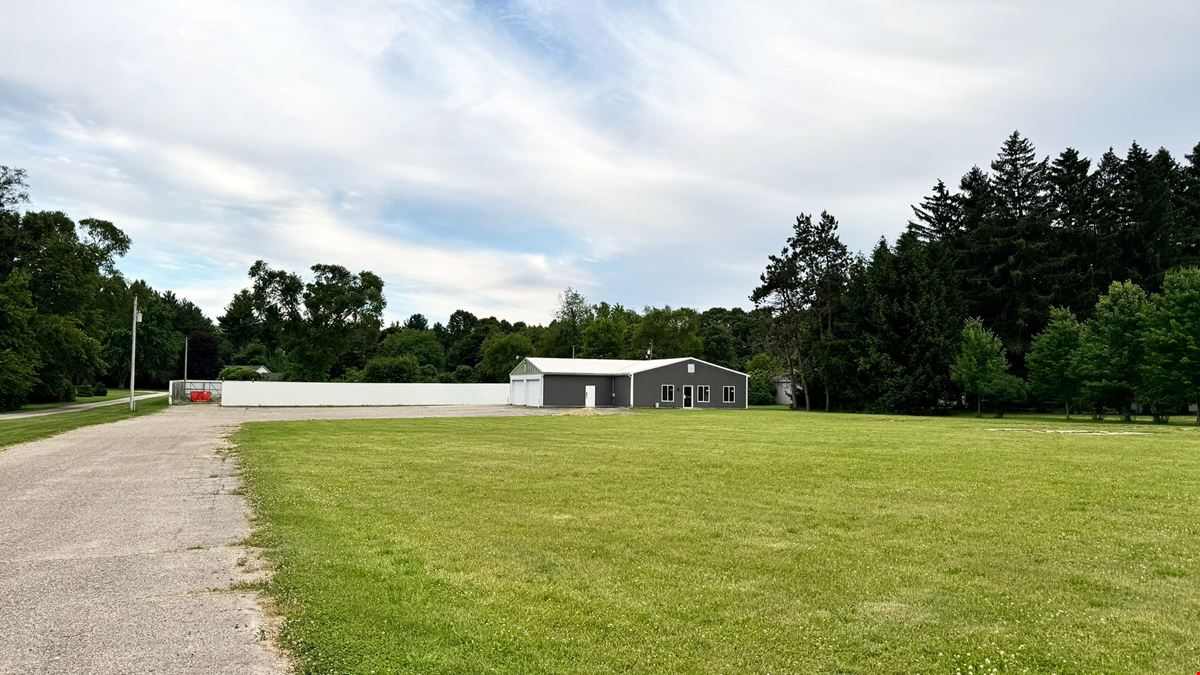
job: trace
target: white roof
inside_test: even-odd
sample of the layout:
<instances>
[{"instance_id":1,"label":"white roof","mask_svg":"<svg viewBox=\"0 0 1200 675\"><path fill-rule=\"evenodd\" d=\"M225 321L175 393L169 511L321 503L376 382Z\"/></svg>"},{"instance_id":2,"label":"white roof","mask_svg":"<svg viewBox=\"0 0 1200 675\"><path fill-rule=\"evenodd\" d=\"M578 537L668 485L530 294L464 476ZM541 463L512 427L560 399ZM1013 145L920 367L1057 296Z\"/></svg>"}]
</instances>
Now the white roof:
<instances>
[{"instance_id":1,"label":"white roof","mask_svg":"<svg viewBox=\"0 0 1200 675\"><path fill-rule=\"evenodd\" d=\"M527 361L544 374L583 375L624 375L637 373L691 360L703 363L709 363L698 359L687 357L646 360L566 358L527 357ZM712 364L708 364L727 370L733 370Z\"/></svg>"}]
</instances>

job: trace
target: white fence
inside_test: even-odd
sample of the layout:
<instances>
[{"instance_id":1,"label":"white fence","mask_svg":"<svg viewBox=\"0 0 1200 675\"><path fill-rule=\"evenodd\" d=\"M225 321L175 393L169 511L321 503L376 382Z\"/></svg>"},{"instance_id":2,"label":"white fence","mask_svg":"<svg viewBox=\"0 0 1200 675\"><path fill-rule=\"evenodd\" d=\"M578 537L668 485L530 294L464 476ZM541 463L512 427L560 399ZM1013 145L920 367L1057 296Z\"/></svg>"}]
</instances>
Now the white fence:
<instances>
[{"instance_id":1,"label":"white fence","mask_svg":"<svg viewBox=\"0 0 1200 675\"><path fill-rule=\"evenodd\" d=\"M377 383L341 383L224 381L221 396L221 406L248 407L324 406L392 406L415 405L505 405L509 403L509 384Z\"/></svg>"}]
</instances>

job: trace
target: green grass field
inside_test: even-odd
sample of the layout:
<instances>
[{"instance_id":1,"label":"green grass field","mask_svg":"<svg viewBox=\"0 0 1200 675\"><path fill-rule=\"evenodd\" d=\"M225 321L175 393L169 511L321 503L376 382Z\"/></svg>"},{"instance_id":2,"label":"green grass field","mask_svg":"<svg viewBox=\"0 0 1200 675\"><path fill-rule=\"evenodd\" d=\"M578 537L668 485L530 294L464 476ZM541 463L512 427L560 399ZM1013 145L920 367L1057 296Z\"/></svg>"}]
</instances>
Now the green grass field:
<instances>
[{"instance_id":1,"label":"green grass field","mask_svg":"<svg viewBox=\"0 0 1200 675\"><path fill-rule=\"evenodd\" d=\"M129 390L114 389L109 391L106 396L81 396L72 401L66 401L43 403L27 404L16 410L0 412L0 421L3 415L51 409L75 405L125 399L129 398ZM152 393L152 390L137 390L137 395Z\"/></svg>"},{"instance_id":2,"label":"green grass field","mask_svg":"<svg viewBox=\"0 0 1200 675\"><path fill-rule=\"evenodd\" d=\"M252 423L235 436L256 517L255 543L264 547L277 572L266 588L287 619L282 638L307 672L1026 672L1197 672L1200 661L1200 431L1183 426L1057 424L1048 420L891 417L754 411L648 412L620 416Z\"/></svg>"},{"instance_id":3,"label":"green grass field","mask_svg":"<svg viewBox=\"0 0 1200 675\"><path fill-rule=\"evenodd\" d=\"M27 418L5 419L0 415L0 449L14 444L37 440L81 427L116 421L138 415L142 415L160 411L168 405L166 397L137 401L137 413L130 413L127 406L118 404L91 409Z\"/></svg>"}]
</instances>

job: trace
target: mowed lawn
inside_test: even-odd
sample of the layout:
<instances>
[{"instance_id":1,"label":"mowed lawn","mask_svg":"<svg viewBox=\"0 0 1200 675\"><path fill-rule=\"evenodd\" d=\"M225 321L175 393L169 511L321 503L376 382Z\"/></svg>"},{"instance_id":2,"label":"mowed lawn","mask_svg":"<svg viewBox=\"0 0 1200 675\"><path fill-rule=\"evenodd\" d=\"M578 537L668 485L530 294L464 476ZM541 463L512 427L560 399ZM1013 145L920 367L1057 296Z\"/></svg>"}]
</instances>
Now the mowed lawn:
<instances>
[{"instance_id":1,"label":"mowed lawn","mask_svg":"<svg viewBox=\"0 0 1200 675\"><path fill-rule=\"evenodd\" d=\"M1026 672L1197 672L1200 661L1200 431L1187 427L815 414L752 409L748 411L655 411L615 416L252 423L235 436L257 521L254 543L264 546L277 571L267 588L286 618L283 639L308 672Z\"/></svg>"},{"instance_id":2,"label":"mowed lawn","mask_svg":"<svg viewBox=\"0 0 1200 675\"><path fill-rule=\"evenodd\" d=\"M127 406L119 404L35 417L6 419L4 415L0 415L0 449L13 445L32 441L52 436L81 427L107 423L162 411L168 406L167 397L162 397L137 401L137 412L130 412Z\"/></svg>"}]
</instances>

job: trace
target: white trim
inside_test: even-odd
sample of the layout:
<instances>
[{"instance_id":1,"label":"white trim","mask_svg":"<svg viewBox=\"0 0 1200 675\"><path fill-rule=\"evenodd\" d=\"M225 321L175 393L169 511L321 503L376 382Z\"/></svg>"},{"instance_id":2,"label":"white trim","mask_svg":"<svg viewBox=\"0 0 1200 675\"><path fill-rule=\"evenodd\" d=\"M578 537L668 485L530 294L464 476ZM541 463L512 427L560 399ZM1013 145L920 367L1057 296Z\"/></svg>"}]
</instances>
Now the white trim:
<instances>
[{"instance_id":1,"label":"white trim","mask_svg":"<svg viewBox=\"0 0 1200 675\"><path fill-rule=\"evenodd\" d=\"M690 360L696 361L703 364L729 372L742 375L748 378L748 374L743 372L722 366L696 358L692 357L686 357Z\"/></svg>"},{"instance_id":2,"label":"white trim","mask_svg":"<svg viewBox=\"0 0 1200 675\"><path fill-rule=\"evenodd\" d=\"M635 408L634 394L635 396L634 381L634 374L630 373L629 376L629 408Z\"/></svg>"},{"instance_id":3,"label":"white trim","mask_svg":"<svg viewBox=\"0 0 1200 675\"><path fill-rule=\"evenodd\" d=\"M681 385L681 395L680 406L685 409L694 409L696 401L695 398L695 385L689 384ZM691 389L691 405L688 405L689 395L687 390Z\"/></svg>"},{"instance_id":4,"label":"white trim","mask_svg":"<svg viewBox=\"0 0 1200 675\"><path fill-rule=\"evenodd\" d=\"M696 385L695 403L711 403L711 386L707 384L703 384L699 385ZM705 396L702 400L699 393L702 387L705 391Z\"/></svg>"},{"instance_id":5,"label":"white trim","mask_svg":"<svg viewBox=\"0 0 1200 675\"><path fill-rule=\"evenodd\" d=\"M731 404L736 403L736 385L722 385L722 404ZM726 400L726 392L732 389L732 397L730 400Z\"/></svg>"},{"instance_id":6,"label":"white trim","mask_svg":"<svg viewBox=\"0 0 1200 675\"><path fill-rule=\"evenodd\" d=\"M675 384L660 384L660 403L675 403ZM665 398L664 394L669 386L671 395L670 399Z\"/></svg>"},{"instance_id":7,"label":"white trim","mask_svg":"<svg viewBox=\"0 0 1200 675\"><path fill-rule=\"evenodd\" d=\"M748 373L745 376L745 383L744 388L745 386L746 395L744 398L744 409L748 409L749 390Z\"/></svg>"}]
</instances>

